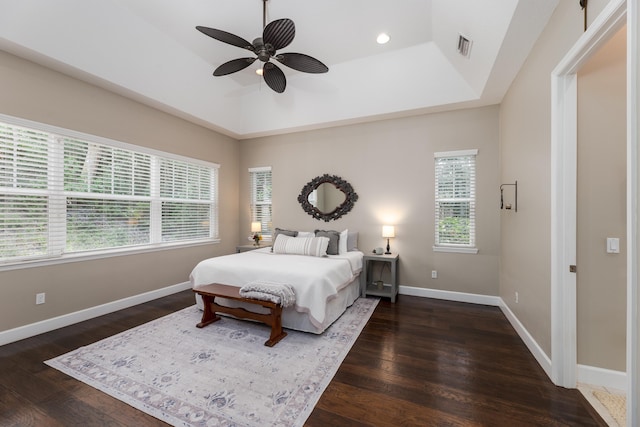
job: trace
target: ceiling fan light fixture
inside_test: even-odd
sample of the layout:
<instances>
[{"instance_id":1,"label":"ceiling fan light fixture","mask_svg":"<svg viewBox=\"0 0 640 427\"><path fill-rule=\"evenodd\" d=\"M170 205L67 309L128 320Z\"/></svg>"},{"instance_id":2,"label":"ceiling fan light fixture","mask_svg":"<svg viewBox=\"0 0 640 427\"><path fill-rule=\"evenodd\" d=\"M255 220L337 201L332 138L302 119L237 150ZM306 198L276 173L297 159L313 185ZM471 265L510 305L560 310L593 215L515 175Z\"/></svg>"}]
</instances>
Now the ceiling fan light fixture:
<instances>
[{"instance_id":1,"label":"ceiling fan light fixture","mask_svg":"<svg viewBox=\"0 0 640 427\"><path fill-rule=\"evenodd\" d=\"M377 37L376 41L377 41L378 44L386 44L390 39L389 35L385 33L380 33Z\"/></svg>"},{"instance_id":2,"label":"ceiling fan light fixture","mask_svg":"<svg viewBox=\"0 0 640 427\"><path fill-rule=\"evenodd\" d=\"M222 30L201 26L196 26L197 30L208 36L217 40L252 52L256 57L239 58L226 62L214 70L213 76L222 76L237 72L246 68L258 60L265 64L261 69L256 70L256 74L260 75L271 89L278 93L284 92L286 85L286 78L282 70L271 61L272 59L297 71L308 73L328 73L328 67L320 61L308 55L297 53L284 53L276 54L277 51L290 45L295 36L295 25L292 20L285 18L266 23L266 6L267 0L263 0L263 30L262 37L255 38L252 43L243 38Z\"/></svg>"}]
</instances>

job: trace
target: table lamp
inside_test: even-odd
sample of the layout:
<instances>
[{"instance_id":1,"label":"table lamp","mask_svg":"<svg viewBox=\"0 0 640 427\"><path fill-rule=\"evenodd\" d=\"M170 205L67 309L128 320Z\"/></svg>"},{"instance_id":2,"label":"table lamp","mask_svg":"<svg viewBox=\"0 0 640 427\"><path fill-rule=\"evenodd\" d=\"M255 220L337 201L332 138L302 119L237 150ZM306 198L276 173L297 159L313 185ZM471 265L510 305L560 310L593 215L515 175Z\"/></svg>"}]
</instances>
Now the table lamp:
<instances>
[{"instance_id":1,"label":"table lamp","mask_svg":"<svg viewBox=\"0 0 640 427\"><path fill-rule=\"evenodd\" d=\"M394 226L384 225L382 228L382 236L383 238L387 238L387 243L386 250L385 254L391 254L390 250L389 239L395 237L395 233Z\"/></svg>"}]
</instances>

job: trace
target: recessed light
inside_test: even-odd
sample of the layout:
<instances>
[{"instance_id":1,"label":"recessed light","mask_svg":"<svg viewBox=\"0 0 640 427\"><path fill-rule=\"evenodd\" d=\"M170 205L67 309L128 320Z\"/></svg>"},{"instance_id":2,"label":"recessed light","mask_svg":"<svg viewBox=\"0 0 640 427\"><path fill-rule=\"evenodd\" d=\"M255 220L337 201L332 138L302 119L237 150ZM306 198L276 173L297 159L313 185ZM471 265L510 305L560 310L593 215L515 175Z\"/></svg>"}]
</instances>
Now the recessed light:
<instances>
[{"instance_id":1,"label":"recessed light","mask_svg":"<svg viewBox=\"0 0 640 427\"><path fill-rule=\"evenodd\" d=\"M377 37L376 41L377 41L378 44L386 44L390 39L389 35L388 35L385 33L380 33Z\"/></svg>"},{"instance_id":2,"label":"recessed light","mask_svg":"<svg viewBox=\"0 0 640 427\"><path fill-rule=\"evenodd\" d=\"M255 70L255 73L260 76L264 75L263 74L263 68L259 68Z\"/></svg>"}]
</instances>

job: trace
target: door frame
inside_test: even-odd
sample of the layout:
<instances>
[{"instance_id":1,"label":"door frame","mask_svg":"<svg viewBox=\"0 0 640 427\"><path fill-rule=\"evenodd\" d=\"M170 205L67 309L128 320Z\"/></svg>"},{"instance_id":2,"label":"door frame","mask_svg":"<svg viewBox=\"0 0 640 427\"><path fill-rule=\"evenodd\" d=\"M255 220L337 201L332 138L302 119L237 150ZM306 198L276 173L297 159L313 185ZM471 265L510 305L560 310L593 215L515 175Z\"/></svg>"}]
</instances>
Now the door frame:
<instances>
[{"instance_id":1,"label":"door frame","mask_svg":"<svg viewBox=\"0 0 640 427\"><path fill-rule=\"evenodd\" d=\"M551 77L551 320L551 379L557 385L575 389L577 381L577 329L576 274L569 271L569 266L576 264L577 138L577 72L596 51L627 23L627 243L627 400L633 402L638 401L638 370L640 363L638 352L638 236L638 201L640 197L637 168L639 162L638 141L638 106L640 102L640 94L637 81L640 64L638 52L638 25L640 18L637 0L611 0L587 30L578 40L553 71ZM638 425L640 421L638 411L633 405L627 405L627 425Z\"/></svg>"}]
</instances>

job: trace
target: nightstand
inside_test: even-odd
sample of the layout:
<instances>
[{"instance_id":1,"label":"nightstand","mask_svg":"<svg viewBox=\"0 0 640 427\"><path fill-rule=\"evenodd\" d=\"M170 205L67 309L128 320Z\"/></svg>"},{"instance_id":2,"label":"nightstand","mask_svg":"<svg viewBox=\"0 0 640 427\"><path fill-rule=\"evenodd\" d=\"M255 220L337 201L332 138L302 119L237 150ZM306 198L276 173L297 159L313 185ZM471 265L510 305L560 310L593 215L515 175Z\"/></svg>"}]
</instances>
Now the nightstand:
<instances>
[{"instance_id":1,"label":"nightstand","mask_svg":"<svg viewBox=\"0 0 640 427\"><path fill-rule=\"evenodd\" d=\"M364 255L363 260L363 270L361 274L361 290L362 296L371 295L383 297L390 297L392 303L395 303L398 292L397 270L397 266L399 258L399 254L391 254L389 255L383 254L381 255ZM388 263L391 275L390 279L391 283L383 283L379 286L376 281L371 272L372 267L375 263ZM383 268L384 264L380 267Z\"/></svg>"},{"instance_id":2,"label":"nightstand","mask_svg":"<svg viewBox=\"0 0 640 427\"><path fill-rule=\"evenodd\" d=\"M236 246L236 252L239 253L268 247L271 247L266 245L264 246L257 246L250 244L246 244L248 245L242 245Z\"/></svg>"}]
</instances>

